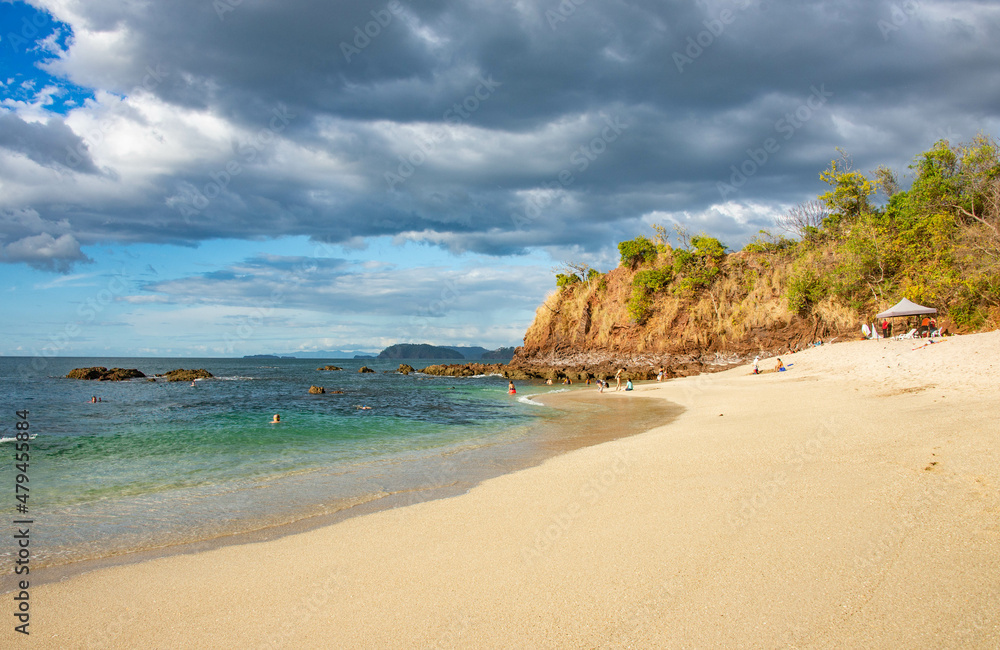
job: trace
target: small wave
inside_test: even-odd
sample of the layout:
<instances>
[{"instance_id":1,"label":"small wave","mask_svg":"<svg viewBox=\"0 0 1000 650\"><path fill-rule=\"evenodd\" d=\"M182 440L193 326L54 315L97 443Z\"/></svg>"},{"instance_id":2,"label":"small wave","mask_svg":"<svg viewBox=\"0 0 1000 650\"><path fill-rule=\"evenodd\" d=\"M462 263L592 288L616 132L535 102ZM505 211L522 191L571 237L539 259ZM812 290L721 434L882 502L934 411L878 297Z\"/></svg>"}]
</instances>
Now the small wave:
<instances>
[{"instance_id":1,"label":"small wave","mask_svg":"<svg viewBox=\"0 0 1000 650\"><path fill-rule=\"evenodd\" d=\"M16 437L0 437L0 443L4 443L16 441ZM29 440L34 440L37 436L37 434L29 434Z\"/></svg>"},{"instance_id":2,"label":"small wave","mask_svg":"<svg viewBox=\"0 0 1000 650\"><path fill-rule=\"evenodd\" d=\"M541 403L531 399L532 396L525 395L518 397L518 401L525 404L529 404L535 406L545 406Z\"/></svg>"},{"instance_id":3,"label":"small wave","mask_svg":"<svg viewBox=\"0 0 1000 650\"><path fill-rule=\"evenodd\" d=\"M249 376L217 376L213 378L216 380L231 381L252 380L256 378Z\"/></svg>"}]
</instances>

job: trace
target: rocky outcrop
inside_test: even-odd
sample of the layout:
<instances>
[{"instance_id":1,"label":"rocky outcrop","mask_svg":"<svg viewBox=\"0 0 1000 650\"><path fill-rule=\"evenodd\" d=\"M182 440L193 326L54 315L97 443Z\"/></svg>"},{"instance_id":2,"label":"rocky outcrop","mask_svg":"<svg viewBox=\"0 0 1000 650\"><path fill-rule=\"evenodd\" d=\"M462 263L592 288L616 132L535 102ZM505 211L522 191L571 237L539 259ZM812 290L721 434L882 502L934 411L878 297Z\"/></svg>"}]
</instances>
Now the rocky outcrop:
<instances>
[{"instance_id":1,"label":"rocky outcrop","mask_svg":"<svg viewBox=\"0 0 1000 650\"><path fill-rule=\"evenodd\" d=\"M314 385L309 388L308 393L311 394L323 394L326 392L324 387Z\"/></svg>"},{"instance_id":2,"label":"rocky outcrop","mask_svg":"<svg viewBox=\"0 0 1000 650\"><path fill-rule=\"evenodd\" d=\"M66 378L86 380L111 381L123 381L135 378L145 378L145 374L136 369L131 369L113 368L109 370L105 367L91 367L87 368L80 368L74 369L67 374Z\"/></svg>"},{"instance_id":3,"label":"rocky outcrop","mask_svg":"<svg viewBox=\"0 0 1000 650\"><path fill-rule=\"evenodd\" d=\"M493 364L472 363L468 364L444 364L432 365L419 370L421 373L440 376L460 376L495 375L503 375L506 367L502 364Z\"/></svg>"},{"instance_id":4,"label":"rocky outcrop","mask_svg":"<svg viewBox=\"0 0 1000 650\"><path fill-rule=\"evenodd\" d=\"M358 371L360 373L374 373L376 372L372 369L366 366L362 366Z\"/></svg>"},{"instance_id":5,"label":"rocky outcrop","mask_svg":"<svg viewBox=\"0 0 1000 650\"><path fill-rule=\"evenodd\" d=\"M414 367L404 363L405 364L400 364L397 370L397 373L407 375L410 373L415 371Z\"/></svg>"},{"instance_id":6,"label":"rocky outcrop","mask_svg":"<svg viewBox=\"0 0 1000 650\"><path fill-rule=\"evenodd\" d=\"M327 365L321 368L317 368L317 371L338 371L343 370L343 368L332 365Z\"/></svg>"},{"instance_id":7,"label":"rocky outcrop","mask_svg":"<svg viewBox=\"0 0 1000 650\"><path fill-rule=\"evenodd\" d=\"M186 381L193 381L197 379L211 378L214 376L205 369L176 369L166 373L155 375L158 377L162 377L171 382Z\"/></svg>"}]
</instances>

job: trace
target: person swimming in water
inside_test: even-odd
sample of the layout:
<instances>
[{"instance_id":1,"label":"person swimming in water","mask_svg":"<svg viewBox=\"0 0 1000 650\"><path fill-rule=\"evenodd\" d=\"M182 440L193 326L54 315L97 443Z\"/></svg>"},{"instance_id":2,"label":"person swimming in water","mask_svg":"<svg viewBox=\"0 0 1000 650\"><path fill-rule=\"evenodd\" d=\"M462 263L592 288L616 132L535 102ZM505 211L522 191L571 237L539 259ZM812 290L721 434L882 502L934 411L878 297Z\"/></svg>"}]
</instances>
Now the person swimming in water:
<instances>
[{"instance_id":1,"label":"person swimming in water","mask_svg":"<svg viewBox=\"0 0 1000 650\"><path fill-rule=\"evenodd\" d=\"M271 423L280 423L280 415L278 414L274 414Z\"/></svg>"},{"instance_id":2,"label":"person swimming in water","mask_svg":"<svg viewBox=\"0 0 1000 650\"><path fill-rule=\"evenodd\" d=\"M509 381L508 386L508 393L511 394L516 394L516 389L512 381Z\"/></svg>"}]
</instances>

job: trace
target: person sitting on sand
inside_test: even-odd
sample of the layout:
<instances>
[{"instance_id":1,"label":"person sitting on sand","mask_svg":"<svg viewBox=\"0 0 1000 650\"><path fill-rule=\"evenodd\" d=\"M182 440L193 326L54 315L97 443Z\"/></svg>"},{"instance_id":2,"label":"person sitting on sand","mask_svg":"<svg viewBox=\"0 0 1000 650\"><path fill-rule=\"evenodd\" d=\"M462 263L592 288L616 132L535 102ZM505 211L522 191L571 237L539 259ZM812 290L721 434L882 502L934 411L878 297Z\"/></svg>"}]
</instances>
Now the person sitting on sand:
<instances>
[{"instance_id":1,"label":"person sitting on sand","mask_svg":"<svg viewBox=\"0 0 1000 650\"><path fill-rule=\"evenodd\" d=\"M625 391L631 391L634 389L632 384L631 379L628 379L626 384Z\"/></svg>"},{"instance_id":2,"label":"person sitting on sand","mask_svg":"<svg viewBox=\"0 0 1000 650\"><path fill-rule=\"evenodd\" d=\"M508 388L508 393L511 394L516 394L516 389L512 381L509 381Z\"/></svg>"},{"instance_id":3,"label":"person sitting on sand","mask_svg":"<svg viewBox=\"0 0 1000 650\"><path fill-rule=\"evenodd\" d=\"M779 357L777 360L777 364L775 368L776 373L777 372L782 372L786 370L786 369Z\"/></svg>"},{"instance_id":4,"label":"person sitting on sand","mask_svg":"<svg viewBox=\"0 0 1000 650\"><path fill-rule=\"evenodd\" d=\"M280 423L280 415L278 414L274 414L271 423Z\"/></svg>"}]
</instances>

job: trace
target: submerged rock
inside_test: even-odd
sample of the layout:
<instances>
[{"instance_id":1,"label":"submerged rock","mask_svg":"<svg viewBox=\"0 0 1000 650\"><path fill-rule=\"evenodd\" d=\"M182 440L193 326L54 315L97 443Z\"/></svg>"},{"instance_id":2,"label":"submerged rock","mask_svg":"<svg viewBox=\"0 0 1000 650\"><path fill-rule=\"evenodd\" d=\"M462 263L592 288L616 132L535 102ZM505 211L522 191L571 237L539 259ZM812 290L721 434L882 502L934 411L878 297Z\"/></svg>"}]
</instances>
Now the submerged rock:
<instances>
[{"instance_id":1,"label":"submerged rock","mask_svg":"<svg viewBox=\"0 0 1000 650\"><path fill-rule=\"evenodd\" d=\"M308 393L311 394L323 394L326 392L324 387L314 385L309 388Z\"/></svg>"},{"instance_id":2,"label":"submerged rock","mask_svg":"<svg viewBox=\"0 0 1000 650\"><path fill-rule=\"evenodd\" d=\"M317 368L318 371L339 371L344 369L342 368L337 366L331 365L327 365L321 368Z\"/></svg>"}]
</instances>

